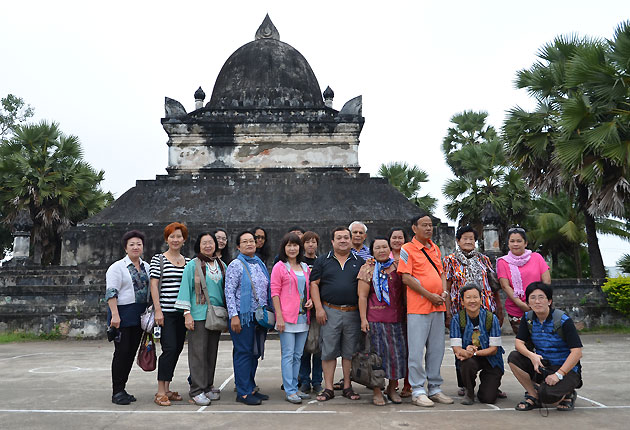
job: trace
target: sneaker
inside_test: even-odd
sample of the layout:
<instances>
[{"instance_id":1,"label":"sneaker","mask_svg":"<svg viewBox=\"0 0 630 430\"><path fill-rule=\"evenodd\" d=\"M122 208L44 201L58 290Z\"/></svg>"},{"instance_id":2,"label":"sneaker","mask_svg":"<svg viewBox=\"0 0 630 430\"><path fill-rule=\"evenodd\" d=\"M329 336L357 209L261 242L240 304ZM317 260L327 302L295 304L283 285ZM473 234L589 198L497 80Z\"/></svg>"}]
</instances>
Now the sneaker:
<instances>
[{"instance_id":1,"label":"sneaker","mask_svg":"<svg viewBox=\"0 0 630 430\"><path fill-rule=\"evenodd\" d=\"M204 393L206 397L212 401L219 400L220 400L220 392L217 392L213 390L210 391L205 393Z\"/></svg>"},{"instance_id":2,"label":"sneaker","mask_svg":"<svg viewBox=\"0 0 630 430\"><path fill-rule=\"evenodd\" d=\"M269 396L258 391L255 391L252 395L252 396L261 400L262 401L264 401L269 400Z\"/></svg>"},{"instance_id":3,"label":"sneaker","mask_svg":"<svg viewBox=\"0 0 630 430\"><path fill-rule=\"evenodd\" d=\"M303 393L309 393L311 392L311 388L310 384L304 383L299 386L299 391L301 391Z\"/></svg>"},{"instance_id":4,"label":"sneaker","mask_svg":"<svg viewBox=\"0 0 630 430\"><path fill-rule=\"evenodd\" d=\"M473 405L474 403L474 399L469 397L466 394L463 398L463 399L461 402L462 405Z\"/></svg>"},{"instance_id":5,"label":"sneaker","mask_svg":"<svg viewBox=\"0 0 630 430\"><path fill-rule=\"evenodd\" d=\"M434 402L444 404L453 404L454 400L442 392L439 392L435 394L428 398Z\"/></svg>"},{"instance_id":6,"label":"sneaker","mask_svg":"<svg viewBox=\"0 0 630 430\"><path fill-rule=\"evenodd\" d=\"M304 399L309 399L311 398L310 394L305 393L300 390L298 390L297 393L296 393L299 398Z\"/></svg>"},{"instance_id":7,"label":"sneaker","mask_svg":"<svg viewBox=\"0 0 630 430\"><path fill-rule=\"evenodd\" d=\"M259 405L263 402L260 399L252 395L249 395L245 397L242 397L237 395L236 398L236 402L238 402L251 406L255 405Z\"/></svg>"},{"instance_id":8,"label":"sneaker","mask_svg":"<svg viewBox=\"0 0 630 430\"><path fill-rule=\"evenodd\" d=\"M193 402L197 405L200 406L207 406L211 404L211 400L203 393L201 393L197 395L192 397Z\"/></svg>"},{"instance_id":9,"label":"sneaker","mask_svg":"<svg viewBox=\"0 0 630 430\"><path fill-rule=\"evenodd\" d=\"M128 405L132 402L128 394L123 391L121 391L112 396L112 403L119 405Z\"/></svg>"},{"instance_id":10,"label":"sneaker","mask_svg":"<svg viewBox=\"0 0 630 430\"><path fill-rule=\"evenodd\" d=\"M287 401L294 404L301 404L302 402L302 398L296 393L292 393L294 394L287 395L286 398Z\"/></svg>"},{"instance_id":11,"label":"sneaker","mask_svg":"<svg viewBox=\"0 0 630 430\"><path fill-rule=\"evenodd\" d=\"M417 406L428 407L432 407L434 406L434 402L425 394L421 394L421 395L413 397L412 398L412 404L413 404Z\"/></svg>"}]
</instances>

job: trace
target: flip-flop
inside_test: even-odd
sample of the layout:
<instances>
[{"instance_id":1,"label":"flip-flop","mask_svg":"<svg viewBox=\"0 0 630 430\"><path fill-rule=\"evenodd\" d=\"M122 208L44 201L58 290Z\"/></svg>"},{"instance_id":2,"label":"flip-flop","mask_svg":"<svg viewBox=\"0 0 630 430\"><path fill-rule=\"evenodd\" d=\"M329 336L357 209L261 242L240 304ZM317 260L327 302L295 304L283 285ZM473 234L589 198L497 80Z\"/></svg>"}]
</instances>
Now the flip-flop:
<instances>
[{"instance_id":1,"label":"flip-flop","mask_svg":"<svg viewBox=\"0 0 630 430\"><path fill-rule=\"evenodd\" d=\"M372 401L372 403L376 406L385 406L387 402L386 401L384 397L381 397L381 398L379 401L375 396Z\"/></svg>"}]
</instances>

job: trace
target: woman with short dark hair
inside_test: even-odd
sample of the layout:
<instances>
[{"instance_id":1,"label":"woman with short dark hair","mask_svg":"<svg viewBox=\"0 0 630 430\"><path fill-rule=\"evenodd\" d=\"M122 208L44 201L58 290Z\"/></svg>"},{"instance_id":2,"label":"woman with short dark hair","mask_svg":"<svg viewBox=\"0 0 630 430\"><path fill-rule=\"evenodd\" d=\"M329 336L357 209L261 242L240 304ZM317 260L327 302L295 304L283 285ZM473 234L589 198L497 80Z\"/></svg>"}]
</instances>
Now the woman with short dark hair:
<instances>
[{"instance_id":1,"label":"woman with short dark hair","mask_svg":"<svg viewBox=\"0 0 630 430\"><path fill-rule=\"evenodd\" d=\"M214 380L219 341L222 330L208 330L205 326L208 306L225 307L224 287L226 267L220 259L216 257L217 241L212 233L204 232L199 235L194 245L196 257L187 264L184 270L180 288L175 307L184 311L185 326L188 330L188 357L190 376L190 385L189 394L194 403L201 406L208 406L212 400L219 400L220 396L219 391L214 389Z\"/></svg>"},{"instance_id":2,"label":"woman with short dark hair","mask_svg":"<svg viewBox=\"0 0 630 430\"><path fill-rule=\"evenodd\" d=\"M127 255L122 259L115 262L108 269L106 275L106 290L105 299L108 305L107 323L116 334L114 341L114 352L112 362L112 384L113 388L112 403L120 405L127 405L136 400L134 396L127 393L125 388L141 339L143 331L140 325L140 316L146 309L148 305L149 281L150 265L141 259L145 238L144 234L135 229L124 234L122 238L122 245Z\"/></svg>"},{"instance_id":3,"label":"woman with short dark hair","mask_svg":"<svg viewBox=\"0 0 630 430\"><path fill-rule=\"evenodd\" d=\"M498 318L488 310L482 307L482 289L476 284L470 283L460 288L459 293L463 309L453 316L450 326L451 347L460 364L461 382L465 390L465 396L461 403L465 405L472 405L474 401L474 390L477 373L480 373L480 384L477 395L480 402L491 404L495 403L498 395L504 368L502 355L504 351L501 342L501 327Z\"/></svg>"},{"instance_id":4,"label":"woman with short dark hair","mask_svg":"<svg viewBox=\"0 0 630 430\"><path fill-rule=\"evenodd\" d=\"M259 358L263 355L266 336L266 329L257 324L255 318L255 311L260 306L269 305L269 284L270 278L266 266L260 258L256 256L256 241L252 232L244 231L237 236L237 247L240 253L229 265L226 272L225 296L230 320L229 329L233 345L233 359L234 377L237 393L236 401L249 405L258 405L269 397L255 390L255 376Z\"/></svg>"},{"instance_id":5,"label":"woman with short dark hair","mask_svg":"<svg viewBox=\"0 0 630 430\"><path fill-rule=\"evenodd\" d=\"M505 301L505 307L514 334L518 333L521 318L530 308L526 302L525 291L529 283L542 281L546 284L551 284L551 277L548 265L540 254L526 249L528 244L525 230L519 226L508 229L508 243L509 251L507 255L497 259L497 273L500 284L507 297Z\"/></svg>"}]
</instances>

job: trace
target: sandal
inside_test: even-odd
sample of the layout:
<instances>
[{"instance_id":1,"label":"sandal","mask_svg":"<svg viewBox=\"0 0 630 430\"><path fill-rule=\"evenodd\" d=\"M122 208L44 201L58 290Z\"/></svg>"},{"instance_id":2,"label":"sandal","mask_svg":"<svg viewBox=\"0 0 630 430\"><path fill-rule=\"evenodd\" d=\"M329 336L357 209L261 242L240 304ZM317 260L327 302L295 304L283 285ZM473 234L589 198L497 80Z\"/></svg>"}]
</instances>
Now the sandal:
<instances>
[{"instance_id":1,"label":"sandal","mask_svg":"<svg viewBox=\"0 0 630 430\"><path fill-rule=\"evenodd\" d=\"M380 398L374 397L373 398L372 403L376 406L384 406L386 405L386 401L382 394Z\"/></svg>"},{"instance_id":2,"label":"sandal","mask_svg":"<svg viewBox=\"0 0 630 430\"><path fill-rule=\"evenodd\" d=\"M343 378L337 382L333 384L333 390L342 390L344 385L344 380Z\"/></svg>"},{"instance_id":3,"label":"sandal","mask_svg":"<svg viewBox=\"0 0 630 430\"><path fill-rule=\"evenodd\" d=\"M524 398L526 399L520 402L515 406L515 410L520 411L528 411L534 409L541 408L541 405L538 399L528 394L525 394Z\"/></svg>"},{"instance_id":4,"label":"sandal","mask_svg":"<svg viewBox=\"0 0 630 430\"><path fill-rule=\"evenodd\" d=\"M351 400L358 400L360 399L360 395L353 391L352 387L347 387L349 388L344 388L342 392L342 396Z\"/></svg>"},{"instance_id":5,"label":"sandal","mask_svg":"<svg viewBox=\"0 0 630 430\"><path fill-rule=\"evenodd\" d=\"M326 388L321 393L317 395L316 399L321 402L327 401L333 399L335 396L334 391Z\"/></svg>"},{"instance_id":6,"label":"sandal","mask_svg":"<svg viewBox=\"0 0 630 430\"><path fill-rule=\"evenodd\" d=\"M577 395L576 391L574 390L570 395L563 400L559 402L559 403L556 408L559 411L571 411L573 410L575 406L575 402Z\"/></svg>"},{"instance_id":7,"label":"sandal","mask_svg":"<svg viewBox=\"0 0 630 430\"><path fill-rule=\"evenodd\" d=\"M405 398L407 398L412 396L412 392L411 387L405 387L401 390L400 397Z\"/></svg>"},{"instance_id":8,"label":"sandal","mask_svg":"<svg viewBox=\"0 0 630 430\"><path fill-rule=\"evenodd\" d=\"M160 395L156 394L153 402L160 406L171 406L171 403L167 395Z\"/></svg>"},{"instance_id":9,"label":"sandal","mask_svg":"<svg viewBox=\"0 0 630 430\"><path fill-rule=\"evenodd\" d=\"M181 395L178 392L174 391L168 391L167 393L166 391L166 395L168 399L168 400L175 401L182 401L183 399Z\"/></svg>"}]
</instances>

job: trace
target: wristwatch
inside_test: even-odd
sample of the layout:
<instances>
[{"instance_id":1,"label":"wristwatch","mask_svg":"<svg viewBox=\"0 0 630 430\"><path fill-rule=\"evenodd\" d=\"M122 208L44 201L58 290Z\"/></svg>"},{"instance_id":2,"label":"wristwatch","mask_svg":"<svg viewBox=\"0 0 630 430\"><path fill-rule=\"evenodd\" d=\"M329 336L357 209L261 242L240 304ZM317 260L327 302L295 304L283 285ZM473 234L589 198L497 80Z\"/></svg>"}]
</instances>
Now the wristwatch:
<instances>
[{"instance_id":1,"label":"wristwatch","mask_svg":"<svg viewBox=\"0 0 630 430\"><path fill-rule=\"evenodd\" d=\"M477 356L477 352L476 350L473 354L473 356Z\"/></svg>"},{"instance_id":2,"label":"wristwatch","mask_svg":"<svg viewBox=\"0 0 630 430\"><path fill-rule=\"evenodd\" d=\"M555 372L555 374L560 382L561 381L562 381L564 376L560 373L559 372Z\"/></svg>"}]
</instances>

